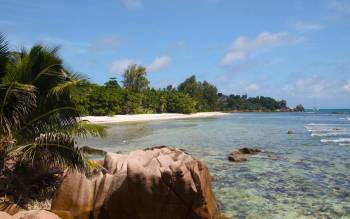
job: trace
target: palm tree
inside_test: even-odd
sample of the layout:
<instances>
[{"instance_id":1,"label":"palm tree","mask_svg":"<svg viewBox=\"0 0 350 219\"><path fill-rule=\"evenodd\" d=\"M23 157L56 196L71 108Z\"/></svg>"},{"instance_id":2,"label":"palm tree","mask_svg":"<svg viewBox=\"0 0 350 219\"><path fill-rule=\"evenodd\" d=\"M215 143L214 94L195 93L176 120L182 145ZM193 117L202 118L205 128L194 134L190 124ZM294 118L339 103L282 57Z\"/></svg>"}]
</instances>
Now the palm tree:
<instances>
[{"instance_id":1,"label":"palm tree","mask_svg":"<svg viewBox=\"0 0 350 219\"><path fill-rule=\"evenodd\" d=\"M71 74L64 68L62 59L58 55L58 48L50 48L39 45L35 45L28 51L23 49L19 52L8 52L8 44L0 33L0 145L5 153L11 148L11 154L21 157L22 160L30 160L36 164L47 164L48 160L53 165L65 166L83 171L87 169L87 162L72 136L86 136L88 133L96 136L102 136L104 132L104 127L91 124L79 121L79 115L71 98L74 93L75 86L80 83L82 76L78 74Z\"/></svg>"}]
</instances>

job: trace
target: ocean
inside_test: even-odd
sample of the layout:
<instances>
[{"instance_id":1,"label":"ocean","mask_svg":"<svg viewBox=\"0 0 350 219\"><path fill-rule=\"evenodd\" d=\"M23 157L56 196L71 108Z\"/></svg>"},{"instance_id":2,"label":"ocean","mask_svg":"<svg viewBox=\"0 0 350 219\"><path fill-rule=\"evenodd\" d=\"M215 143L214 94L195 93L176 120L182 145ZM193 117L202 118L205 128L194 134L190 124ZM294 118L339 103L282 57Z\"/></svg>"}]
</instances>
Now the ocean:
<instances>
[{"instance_id":1,"label":"ocean","mask_svg":"<svg viewBox=\"0 0 350 219\"><path fill-rule=\"evenodd\" d=\"M113 152L126 152L158 145L166 145L184 149L192 154L196 158L206 162L212 175L214 176L213 189L223 214L237 218L350 218L350 110L321 110L316 112L310 111L303 113L233 113L228 116L210 118L146 122L109 125L108 136L102 139L90 138L79 140L80 145L87 145ZM241 147L257 147L263 150L263 153L250 157L248 161L239 163L228 162L227 156L230 152ZM294 134L286 134L289 129L293 130Z\"/></svg>"}]
</instances>

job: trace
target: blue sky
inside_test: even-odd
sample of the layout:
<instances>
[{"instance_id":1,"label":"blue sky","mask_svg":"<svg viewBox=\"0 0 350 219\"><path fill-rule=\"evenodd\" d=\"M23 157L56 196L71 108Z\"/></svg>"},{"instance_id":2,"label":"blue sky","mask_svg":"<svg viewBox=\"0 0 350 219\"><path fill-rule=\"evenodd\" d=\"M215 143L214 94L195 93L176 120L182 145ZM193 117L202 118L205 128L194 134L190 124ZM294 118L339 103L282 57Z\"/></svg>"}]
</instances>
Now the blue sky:
<instances>
[{"instance_id":1,"label":"blue sky","mask_svg":"<svg viewBox=\"0 0 350 219\"><path fill-rule=\"evenodd\" d=\"M60 45L65 64L73 71L85 74L94 82L103 83L111 77L121 78L121 73L126 66L132 63L140 64L148 67L148 76L153 87L164 87L169 84L177 85L190 75L196 74L199 80L207 80L217 86L220 92L227 93L270 96L280 99L285 98L291 106L302 102L306 107L335 108L350 108L350 0L273 0L236 0L109 0L99 1L95 0L57 1L35 0L0 0L1 9L0 20L0 31L5 33L14 49L40 42L53 46Z\"/></svg>"}]
</instances>

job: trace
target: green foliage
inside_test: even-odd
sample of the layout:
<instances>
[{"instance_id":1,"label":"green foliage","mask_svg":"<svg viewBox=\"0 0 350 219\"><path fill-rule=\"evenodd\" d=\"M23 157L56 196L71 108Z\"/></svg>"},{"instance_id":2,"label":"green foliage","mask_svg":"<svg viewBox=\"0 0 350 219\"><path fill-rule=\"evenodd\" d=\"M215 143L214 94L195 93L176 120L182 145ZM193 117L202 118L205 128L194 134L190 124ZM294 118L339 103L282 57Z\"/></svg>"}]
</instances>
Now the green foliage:
<instances>
[{"instance_id":1,"label":"green foliage","mask_svg":"<svg viewBox=\"0 0 350 219\"><path fill-rule=\"evenodd\" d=\"M86 83L80 86L76 96L73 98L78 107L80 114L85 115L104 115L127 114L154 113L174 112L175 113L192 113L197 111L196 108L197 102L187 94L173 90L172 91L151 89L147 89L141 92L135 92L132 90L125 88L108 88L105 86L99 86L95 84Z\"/></svg>"},{"instance_id":2,"label":"green foliage","mask_svg":"<svg viewBox=\"0 0 350 219\"><path fill-rule=\"evenodd\" d=\"M0 35L0 80L1 82L1 78L5 75L5 68L8 62L9 58L9 52L8 47L9 49L8 43L5 38L5 37L1 32Z\"/></svg>"},{"instance_id":3,"label":"green foliage","mask_svg":"<svg viewBox=\"0 0 350 219\"><path fill-rule=\"evenodd\" d=\"M117 80L115 79L117 78L109 78L111 79L104 84L104 85L106 88L110 88L119 89L120 87L120 86Z\"/></svg>"},{"instance_id":4,"label":"green foliage","mask_svg":"<svg viewBox=\"0 0 350 219\"><path fill-rule=\"evenodd\" d=\"M284 100L278 101L272 98L268 97L261 96L255 97L249 97L249 99L247 95L232 95L228 96L220 94L219 95L218 109L226 111L228 110L249 111L274 111L278 109L288 108L287 107L287 102Z\"/></svg>"},{"instance_id":5,"label":"green foliage","mask_svg":"<svg viewBox=\"0 0 350 219\"><path fill-rule=\"evenodd\" d=\"M226 111L236 110L247 111L274 111L278 109L287 109L287 102L284 100L278 101L272 98L260 96L258 97L248 97L248 95L233 95L227 96L217 93L217 88L206 81L201 82L197 80L195 76L191 76L179 85L177 89L170 85L163 89L145 88L135 88L129 87L121 88L117 86L118 82L111 80L103 86L101 86L87 82L83 85L80 85L78 95L75 99L81 114L86 115L103 115L126 114L151 113L162 113L166 112L175 113L188 113L219 110ZM126 72L134 72L134 68L145 69L141 67L134 66L129 68Z\"/></svg>"},{"instance_id":6,"label":"green foliage","mask_svg":"<svg viewBox=\"0 0 350 219\"><path fill-rule=\"evenodd\" d=\"M145 91L143 94L142 104L146 112L151 113L161 113L166 112L166 106L167 102L166 97L166 92L158 90L156 90L152 88Z\"/></svg>"},{"instance_id":7,"label":"green foliage","mask_svg":"<svg viewBox=\"0 0 350 219\"><path fill-rule=\"evenodd\" d=\"M0 84L0 98L1 102L0 115L0 138L3 136L8 136L12 137L13 131L19 129L23 125L30 114L36 107L36 101L35 88L32 86L22 84L15 82L8 84Z\"/></svg>"},{"instance_id":8,"label":"green foliage","mask_svg":"<svg viewBox=\"0 0 350 219\"><path fill-rule=\"evenodd\" d=\"M123 75L123 84L125 88L134 92L139 92L143 91L147 89L149 84L149 81L146 77L147 73L146 72L146 68L145 68L141 66L134 65L130 65L125 71Z\"/></svg>"},{"instance_id":9,"label":"green foliage","mask_svg":"<svg viewBox=\"0 0 350 219\"><path fill-rule=\"evenodd\" d=\"M20 156L24 159L30 159L34 165L47 164L48 160L58 165L81 170L85 169L85 159L76 146L71 134L84 136L88 134L99 136L103 134L103 127L90 126L79 121L79 115L75 103L72 98L76 92L76 87L82 80L81 75L69 73L63 66L63 62L57 54L58 48L48 48L41 45L35 45L29 50L22 49L22 51L16 52L8 52L6 43L2 37L0 37L1 74L0 93L0 142L6 142L5 147L2 151L14 150L15 156Z\"/></svg>"},{"instance_id":10,"label":"green foliage","mask_svg":"<svg viewBox=\"0 0 350 219\"><path fill-rule=\"evenodd\" d=\"M22 160L30 161L34 164L39 165L45 165L49 164L55 166L68 166L77 169L81 171L87 171L85 159L82 153L79 149L75 144L75 140L71 136L60 133L49 133L45 134L41 134L32 142L28 144L19 146L11 152L14 155L20 154Z\"/></svg>"},{"instance_id":11,"label":"green foliage","mask_svg":"<svg viewBox=\"0 0 350 219\"><path fill-rule=\"evenodd\" d=\"M187 94L179 92L169 92L166 96L166 101L167 105L166 106L167 112L174 113L187 113L185 114L196 112L196 107L195 109L196 103L188 94Z\"/></svg>"},{"instance_id":12,"label":"green foliage","mask_svg":"<svg viewBox=\"0 0 350 219\"><path fill-rule=\"evenodd\" d=\"M121 100L122 108L122 113L125 114L134 114L143 113L142 100L143 95L140 93L134 92L130 90L126 89L127 90L123 90L121 94L122 96L122 102Z\"/></svg>"},{"instance_id":13,"label":"green foliage","mask_svg":"<svg viewBox=\"0 0 350 219\"><path fill-rule=\"evenodd\" d=\"M216 109L217 99L217 88L206 81L202 82L197 82L195 74L187 79L177 87L179 91L187 94L191 97L197 102L196 109L198 111L211 111Z\"/></svg>"}]
</instances>

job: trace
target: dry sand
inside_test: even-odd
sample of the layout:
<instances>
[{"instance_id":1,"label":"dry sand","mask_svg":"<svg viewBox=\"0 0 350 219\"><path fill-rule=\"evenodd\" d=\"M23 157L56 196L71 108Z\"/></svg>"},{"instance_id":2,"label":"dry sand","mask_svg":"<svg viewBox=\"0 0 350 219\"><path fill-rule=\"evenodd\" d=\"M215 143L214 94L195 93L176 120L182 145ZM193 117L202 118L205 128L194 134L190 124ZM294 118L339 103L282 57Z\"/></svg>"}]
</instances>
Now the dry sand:
<instances>
[{"instance_id":1,"label":"dry sand","mask_svg":"<svg viewBox=\"0 0 350 219\"><path fill-rule=\"evenodd\" d=\"M229 115L228 113L216 112L200 112L202 113L185 114L173 113L151 114L142 114L126 115L104 116L89 116L81 117L82 120L86 120L92 123L112 123L133 122L150 121L161 120L182 119L198 118L202 118L220 116Z\"/></svg>"}]
</instances>

